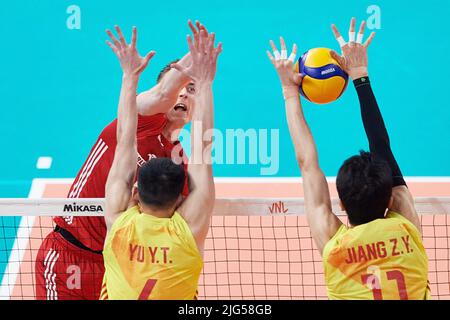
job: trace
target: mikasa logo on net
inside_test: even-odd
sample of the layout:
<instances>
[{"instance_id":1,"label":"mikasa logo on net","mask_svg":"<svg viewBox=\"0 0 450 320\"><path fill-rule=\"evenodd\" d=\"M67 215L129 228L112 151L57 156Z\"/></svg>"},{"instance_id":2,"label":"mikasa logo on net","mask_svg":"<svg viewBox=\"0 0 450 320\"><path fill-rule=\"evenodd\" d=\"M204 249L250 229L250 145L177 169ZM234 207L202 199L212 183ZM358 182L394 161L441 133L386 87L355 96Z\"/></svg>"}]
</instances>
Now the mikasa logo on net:
<instances>
[{"instance_id":1,"label":"mikasa logo on net","mask_svg":"<svg viewBox=\"0 0 450 320\"><path fill-rule=\"evenodd\" d=\"M323 75L331 73L336 71L335 68L331 67L332 68L329 68L321 72L321 75Z\"/></svg>"},{"instance_id":2,"label":"mikasa logo on net","mask_svg":"<svg viewBox=\"0 0 450 320\"><path fill-rule=\"evenodd\" d=\"M80 205L76 203L72 203L74 204L65 204L64 207L63 212L99 212L97 211L103 212L103 209L101 205Z\"/></svg>"}]
</instances>

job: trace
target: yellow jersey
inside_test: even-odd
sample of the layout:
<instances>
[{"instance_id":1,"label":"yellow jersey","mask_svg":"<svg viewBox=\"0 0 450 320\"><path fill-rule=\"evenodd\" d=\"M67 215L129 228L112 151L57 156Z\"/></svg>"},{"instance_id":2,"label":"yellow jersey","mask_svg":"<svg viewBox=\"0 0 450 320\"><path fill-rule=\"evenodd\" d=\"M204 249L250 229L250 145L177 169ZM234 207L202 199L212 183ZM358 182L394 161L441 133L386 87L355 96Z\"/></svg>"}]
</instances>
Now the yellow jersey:
<instances>
[{"instance_id":1,"label":"yellow jersey","mask_svg":"<svg viewBox=\"0 0 450 320\"><path fill-rule=\"evenodd\" d=\"M422 242L420 233L412 223L400 214L390 211L384 219L378 219L365 224L349 228L343 224L333 237L325 246L323 252L324 274L329 299L356 299L394 300L399 299L406 300L410 299L419 300L431 298L428 282L428 258Z\"/></svg>"},{"instance_id":2,"label":"yellow jersey","mask_svg":"<svg viewBox=\"0 0 450 320\"><path fill-rule=\"evenodd\" d=\"M193 236L189 227L179 213L175 212L171 218L159 218L140 212L136 205L123 213L114 223L106 238L103 252L105 269L100 299L121 300L145 300L149 299L172 300L187 300L196 298L196 294L199 278L203 265L203 261Z\"/></svg>"}]
</instances>

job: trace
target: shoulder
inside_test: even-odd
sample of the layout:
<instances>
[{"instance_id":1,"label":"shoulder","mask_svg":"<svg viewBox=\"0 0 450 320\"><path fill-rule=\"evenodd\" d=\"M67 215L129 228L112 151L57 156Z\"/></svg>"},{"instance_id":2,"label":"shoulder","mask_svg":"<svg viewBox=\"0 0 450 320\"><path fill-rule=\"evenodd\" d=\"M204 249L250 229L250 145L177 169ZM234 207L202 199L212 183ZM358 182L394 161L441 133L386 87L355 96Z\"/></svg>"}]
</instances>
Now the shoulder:
<instances>
[{"instance_id":1,"label":"shoulder","mask_svg":"<svg viewBox=\"0 0 450 320\"><path fill-rule=\"evenodd\" d=\"M178 232L178 234L186 244L196 252L200 252L194 235L190 227L186 221L178 211L175 211L174 215L173 215L172 219L176 228Z\"/></svg>"},{"instance_id":2,"label":"shoulder","mask_svg":"<svg viewBox=\"0 0 450 320\"><path fill-rule=\"evenodd\" d=\"M138 131L149 131L150 134L159 134L162 130L168 121L166 115L163 113L157 113L159 114L149 115L144 115L138 114Z\"/></svg>"},{"instance_id":3,"label":"shoulder","mask_svg":"<svg viewBox=\"0 0 450 320\"><path fill-rule=\"evenodd\" d=\"M119 216L114 222L111 227L111 231L116 230L132 222L135 217L139 214L140 214L138 206L133 206L128 209L119 215Z\"/></svg>"},{"instance_id":4,"label":"shoulder","mask_svg":"<svg viewBox=\"0 0 450 320\"><path fill-rule=\"evenodd\" d=\"M386 215L385 220L391 221L395 221L393 222L401 224L408 226L408 229L413 230L419 234L421 234L421 232L416 225L402 214L391 210L390 209Z\"/></svg>"},{"instance_id":5,"label":"shoulder","mask_svg":"<svg viewBox=\"0 0 450 320\"><path fill-rule=\"evenodd\" d=\"M116 138L117 124L117 119L112 120L109 124L105 126L101 133L100 132L99 138L110 140L113 139L115 140Z\"/></svg>"},{"instance_id":6,"label":"shoulder","mask_svg":"<svg viewBox=\"0 0 450 320\"><path fill-rule=\"evenodd\" d=\"M324 246L322 255L325 260L329 254L332 250L335 247L340 243L340 239L346 234L349 229L345 224L341 224L340 226L335 233L331 238Z\"/></svg>"}]
</instances>

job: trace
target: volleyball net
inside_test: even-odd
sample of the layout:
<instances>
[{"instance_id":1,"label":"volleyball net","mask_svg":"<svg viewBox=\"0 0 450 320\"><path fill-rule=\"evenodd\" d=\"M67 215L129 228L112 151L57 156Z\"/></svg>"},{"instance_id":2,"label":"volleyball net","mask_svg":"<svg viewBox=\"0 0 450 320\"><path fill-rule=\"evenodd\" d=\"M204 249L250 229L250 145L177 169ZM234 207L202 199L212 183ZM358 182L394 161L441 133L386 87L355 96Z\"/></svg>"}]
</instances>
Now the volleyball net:
<instances>
[{"instance_id":1,"label":"volleyball net","mask_svg":"<svg viewBox=\"0 0 450 320\"><path fill-rule=\"evenodd\" d=\"M204 267L199 284L199 299L327 299L321 258L314 245L306 220L303 199L217 199L210 231L206 241L204 255ZM102 216L101 211L72 212L86 205L103 206L103 199L0 199L0 269L2 277L0 292L0 299L36 299L36 268L35 264L42 241L55 227L52 216ZM450 243L450 198L416 198L416 208L420 214L423 230L423 241L429 257L429 279L434 299L450 299L450 267L449 263ZM45 257L43 273L46 286L50 288L55 285L52 270L52 257ZM346 217L340 213L337 200L333 200L333 209L344 223L347 223Z\"/></svg>"}]
</instances>

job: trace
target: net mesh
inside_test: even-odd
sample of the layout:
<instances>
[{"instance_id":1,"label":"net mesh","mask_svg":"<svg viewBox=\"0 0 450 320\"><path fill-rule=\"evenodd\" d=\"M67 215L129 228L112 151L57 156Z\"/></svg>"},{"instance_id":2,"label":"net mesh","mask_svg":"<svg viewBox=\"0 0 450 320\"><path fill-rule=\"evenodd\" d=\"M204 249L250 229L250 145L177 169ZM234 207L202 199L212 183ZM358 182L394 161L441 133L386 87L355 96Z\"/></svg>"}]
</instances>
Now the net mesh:
<instances>
[{"instance_id":1,"label":"net mesh","mask_svg":"<svg viewBox=\"0 0 450 320\"><path fill-rule=\"evenodd\" d=\"M269 199L261 200L241 200L226 199L218 200L205 246L204 257L204 268L199 283L199 299L327 299L321 258L313 242L303 209L303 202L298 200L274 201ZM11 217L1 216L0 221L0 269L3 273L2 285L0 289L0 299L36 299L37 295L36 290L35 263L42 240L55 228L51 217L37 216ZM420 215L423 231L423 240L429 259L429 278L433 299L450 299L450 268L449 264L450 242L450 198L416 199L416 207ZM52 275L48 270L42 270L46 273L45 285L52 287ZM51 268L51 257L47 257L47 269ZM336 213L338 204L334 201L333 205ZM343 222L347 223L345 216L339 216Z\"/></svg>"}]
</instances>

